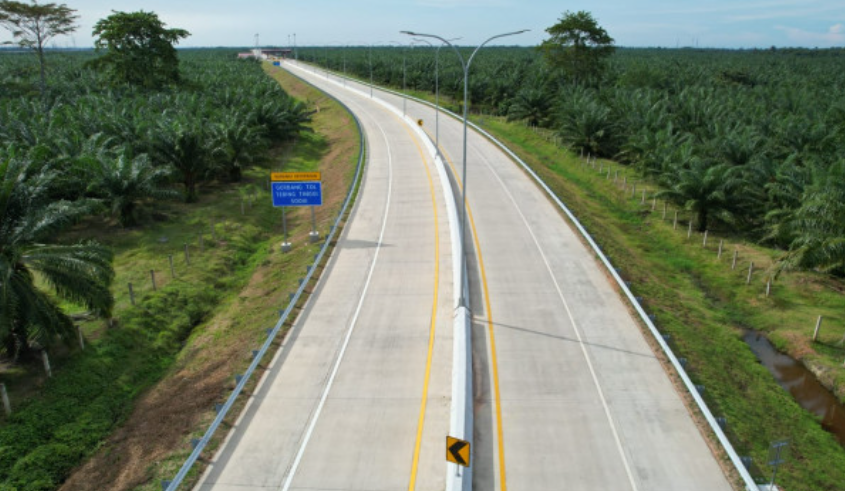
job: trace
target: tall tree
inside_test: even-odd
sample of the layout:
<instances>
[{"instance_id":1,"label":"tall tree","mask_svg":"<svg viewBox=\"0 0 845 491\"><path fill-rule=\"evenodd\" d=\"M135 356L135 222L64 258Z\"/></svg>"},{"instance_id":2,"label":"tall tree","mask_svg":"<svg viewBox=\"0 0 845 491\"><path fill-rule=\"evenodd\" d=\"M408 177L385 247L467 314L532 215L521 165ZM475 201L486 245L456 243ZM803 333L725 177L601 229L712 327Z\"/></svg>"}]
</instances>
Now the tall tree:
<instances>
[{"instance_id":1,"label":"tall tree","mask_svg":"<svg viewBox=\"0 0 845 491\"><path fill-rule=\"evenodd\" d=\"M91 203L81 200L74 202L52 200L50 194L57 171L47 168L39 169L29 161L8 157L0 160L0 338L7 355L14 358L31 350L33 340L43 347L51 344L57 339L72 340L76 336L72 320L63 312L51 295L36 286L35 273L39 275L58 297L83 304L100 315L110 316L113 302L109 287L114 276L111 250L94 243L83 243L72 245L48 244L56 234L92 210Z\"/></svg>"},{"instance_id":2,"label":"tall tree","mask_svg":"<svg viewBox=\"0 0 845 491\"><path fill-rule=\"evenodd\" d=\"M561 70L578 83L585 80L594 80L601 75L604 69L604 60L614 52L614 40L596 21L589 12L583 11L574 12L566 11L556 24L546 29L550 37L542 42L540 49L549 64L553 67Z\"/></svg>"},{"instance_id":3,"label":"tall tree","mask_svg":"<svg viewBox=\"0 0 845 491\"><path fill-rule=\"evenodd\" d=\"M40 90L43 98L46 88L45 62L43 45L50 39L56 36L70 34L76 30L75 22L79 17L74 15L76 11L63 4L50 3L41 5L35 0L30 4L9 0L1 0L0 5L0 24L12 33L13 37L17 39L17 44L24 48L33 49L38 56L40 68Z\"/></svg>"},{"instance_id":4,"label":"tall tree","mask_svg":"<svg viewBox=\"0 0 845 491\"><path fill-rule=\"evenodd\" d=\"M97 50L106 50L105 54L93 62L94 66L103 68L114 83L135 85L158 90L164 86L179 82L179 61L174 44L190 35L188 31L176 28L168 29L155 13L142 11L129 13L113 11L112 15L95 23L93 33Z\"/></svg>"}]
</instances>

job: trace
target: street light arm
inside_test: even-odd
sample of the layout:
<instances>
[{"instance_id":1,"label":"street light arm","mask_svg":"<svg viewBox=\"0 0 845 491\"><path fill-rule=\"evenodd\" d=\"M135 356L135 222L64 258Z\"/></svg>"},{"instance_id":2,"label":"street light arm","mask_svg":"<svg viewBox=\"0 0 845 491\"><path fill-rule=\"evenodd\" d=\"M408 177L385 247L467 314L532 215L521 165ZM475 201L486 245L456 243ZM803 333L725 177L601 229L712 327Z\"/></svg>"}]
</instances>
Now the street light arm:
<instances>
[{"instance_id":1,"label":"street light arm","mask_svg":"<svg viewBox=\"0 0 845 491\"><path fill-rule=\"evenodd\" d=\"M417 33L409 31L400 31L400 33L412 36L427 37L437 39L449 46L454 50L458 57L460 61L463 68L466 69L466 64L462 56L457 48L448 40L442 37L437 35L429 34ZM461 38L456 38L455 40Z\"/></svg>"},{"instance_id":2,"label":"street light arm","mask_svg":"<svg viewBox=\"0 0 845 491\"><path fill-rule=\"evenodd\" d=\"M501 34L491 37L485 41L475 49L468 60L466 69L468 70L473 58L480 49L487 44L492 41L499 38L515 35L521 34L530 31L529 29L524 29L522 30L516 31L508 33Z\"/></svg>"}]
</instances>

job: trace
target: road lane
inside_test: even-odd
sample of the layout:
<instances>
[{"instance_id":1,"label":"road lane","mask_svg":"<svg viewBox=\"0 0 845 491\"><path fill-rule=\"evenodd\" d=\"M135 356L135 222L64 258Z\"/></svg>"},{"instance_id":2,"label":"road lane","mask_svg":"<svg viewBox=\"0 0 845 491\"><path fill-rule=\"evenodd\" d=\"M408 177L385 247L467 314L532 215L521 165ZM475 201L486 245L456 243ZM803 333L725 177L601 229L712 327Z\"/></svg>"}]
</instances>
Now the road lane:
<instances>
[{"instance_id":1,"label":"road lane","mask_svg":"<svg viewBox=\"0 0 845 491\"><path fill-rule=\"evenodd\" d=\"M363 185L355 208L321 281L248 405L196 488L202 490L303 489L372 490L438 489L443 487L442 435L447 431L451 372L451 264L448 223L446 217L442 193L431 177L431 163L392 113L362 97L346 94L344 100L360 118L369 142L369 158Z\"/></svg>"},{"instance_id":2,"label":"road lane","mask_svg":"<svg viewBox=\"0 0 845 491\"><path fill-rule=\"evenodd\" d=\"M475 249L470 260L474 318L473 337L476 375L475 490L522 490L726 490L731 489L710 450L633 318L594 258L555 207L526 174L490 142L471 131L468 144L468 202L472 212ZM441 116L440 146L456 167L461 165L462 132L459 121ZM434 110L409 101L406 107L410 118L434 121ZM401 108L401 98L394 95L378 96ZM494 370L498 366L500 397L496 398Z\"/></svg>"}]
</instances>

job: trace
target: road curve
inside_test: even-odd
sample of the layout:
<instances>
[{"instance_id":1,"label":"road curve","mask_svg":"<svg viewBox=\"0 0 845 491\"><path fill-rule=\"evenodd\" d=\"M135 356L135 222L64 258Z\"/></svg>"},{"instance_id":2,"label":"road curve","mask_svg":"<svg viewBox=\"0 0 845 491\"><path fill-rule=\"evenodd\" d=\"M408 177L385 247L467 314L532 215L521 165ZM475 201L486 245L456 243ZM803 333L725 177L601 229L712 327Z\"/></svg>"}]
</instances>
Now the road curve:
<instances>
[{"instance_id":1,"label":"road curve","mask_svg":"<svg viewBox=\"0 0 845 491\"><path fill-rule=\"evenodd\" d=\"M447 434L451 361L448 227L440 188L427 184L434 169L397 117L362 96L370 88L294 67L294 72L345 101L363 122L372 151L359 202L318 289L247 408L197 489L225 491L260 489L358 490L443 489L443 437ZM547 490L728 491L731 487L633 318L594 259L562 216L527 175L491 143L470 131L467 174L472 246L469 259L472 298L475 411L473 482L475 490L543 491ZM443 154L459 174L462 134L459 122L440 115L440 141ZM392 94L375 91L375 98L403 109L433 135L434 110ZM427 402L417 461L414 456L422 400ZM439 281L434 281L435 244L439 244ZM427 366L432 369L426 397L422 395ZM433 217L435 208L441 218L435 227Z\"/></svg>"},{"instance_id":2,"label":"road curve","mask_svg":"<svg viewBox=\"0 0 845 491\"><path fill-rule=\"evenodd\" d=\"M473 248L469 262L472 295L475 397L474 489L541 491L547 490L718 491L732 488L639 327L594 258L563 217L531 179L493 144L470 130L468 145L468 197ZM459 121L440 115L440 147L460 177L462 133ZM427 132L434 135L434 109L377 90L375 96L406 112L411 119L423 119ZM336 90L337 85L325 84L326 90Z\"/></svg>"},{"instance_id":3,"label":"road curve","mask_svg":"<svg viewBox=\"0 0 845 491\"><path fill-rule=\"evenodd\" d=\"M368 141L368 161L358 201L320 282L234 427L195 488L200 491L299 490L419 490L443 489L445 480L442 441L448 429L451 379L452 276L450 238L444 196L429 154L399 117L368 98L347 92L342 98L360 119ZM324 189L324 194L343 190Z\"/></svg>"}]
</instances>

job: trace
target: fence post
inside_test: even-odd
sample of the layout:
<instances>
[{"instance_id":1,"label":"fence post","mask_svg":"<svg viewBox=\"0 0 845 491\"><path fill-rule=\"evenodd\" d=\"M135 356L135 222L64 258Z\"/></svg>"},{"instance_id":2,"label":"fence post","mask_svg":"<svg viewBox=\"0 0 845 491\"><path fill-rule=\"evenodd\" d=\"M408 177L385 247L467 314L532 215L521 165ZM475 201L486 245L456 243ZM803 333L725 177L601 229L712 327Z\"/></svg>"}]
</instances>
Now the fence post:
<instances>
[{"instance_id":1,"label":"fence post","mask_svg":"<svg viewBox=\"0 0 845 491\"><path fill-rule=\"evenodd\" d=\"M184 252L186 264L189 266L190 264L190 259L189 248L187 243L185 243L184 246Z\"/></svg>"},{"instance_id":2,"label":"fence post","mask_svg":"<svg viewBox=\"0 0 845 491\"><path fill-rule=\"evenodd\" d=\"M688 233L687 237L688 239L691 238L692 230L692 220L689 221L688 229Z\"/></svg>"},{"instance_id":3,"label":"fence post","mask_svg":"<svg viewBox=\"0 0 845 491\"><path fill-rule=\"evenodd\" d=\"M155 274L154 270L150 270L151 279L153 290L155 291L157 290L155 278Z\"/></svg>"},{"instance_id":4,"label":"fence post","mask_svg":"<svg viewBox=\"0 0 845 491\"><path fill-rule=\"evenodd\" d=\"M170 271L171 271L171 277L174 278L175 278L175 273L173 263L173 257L171 253L170 255L168 255Z\"/></svg>"},{"instance_id":5,"label":"fence post","mask_svg":"<svg viewBox=\"0 0 845 491\"><path fill-rule=\"evenodd\" d=\"M753 271L754 264L752 260L749 265L749 269L747 279L746 284L750 284L751 279Z\"/></svg>"},{"instance_id":6,"label":"fence post","mask_svg":"<svg viewBox=\"0 0 845 491\"><path fill-rule=\"evenodd\" d=\"M766 297L768 297L770 296L771 286L771 278L769 278L767 282L766 289Z\"/></svg>"},{"instance_id":7,"label":"fence post","mask_svg":"<svg viewBox=\"0 0 845 491\"><path fill-rule=\"evenodd\" d=\"M48 377L52 377L52 372L50 364L48 355L46 351L42 349L41 355L42 353L42 359L44 368L46 373L47 373Z\"/></svg>"},{"instance_id":8,"label":"fence post","mask_svg":"<svg viewBox=\"0 0 845 491\"><path fill-rule=\"evenodd\" d=\"M703 238L703 247L707 248L706 247L707 245L708 233L710 231L706 230L705 230Z\"/></svg>"},{"instance_id":9,"label":"fence post","mask_svg":"<svg viewBox=\"0 0 845 491\"><path fill-rule=\"evenodd\" d=\"M662 218L662 220L665 220L666 218L667 208L667 204L668 203L664 202Z\"/></svg>"},{"instance_id":10,"label":"fence post","mask_svg":"<svg viewBox=\"0 0 845 491\"><path fill-rule=\"evenodd\" d=\"M653 200L651 211L654 212L656 208L656 195L655 197L654 195Z\"/></svg>"},{"instance_id":11,"label":"fence post","mask_svg":"<svg viewBox=\"0 0 845 491\"><path fill-rule=\"evenodd\" d=\"M11 406L6 387L5 383L0 383L0 396L2 396L2 400L6 416L11 416Z\"/></svg>"},{"instance_id":12,"label":"fence post","mask_svg":"<svg viewBox=\"0 0 845 491\"><path fill-rule=\"evenodd\" d=\"M723 239L721 239L719 245L717 259L720 259L723 251Z\"/></svg>"},{"instance_id":13,"label":"fence post","mask_svg":"<svg viewBox=\"0 0 845 491\"><path fill-rule=\"evenodd\" d=\"M735 270L736 266L738 253L738 249L735 249L733 256L733 259L731 267L732 270Z\"/></svg>"},{"instance_id":14,"label":"fence post","mask_svg":"<svg viewBox=\"0 0 845 491\"><path fill-rule=\"evenodd\" d=\"M818 336L820 331L820 328L822 324L823 316L819 315L817 319L817 321L814 332L813 339L814 342L817 341Z\"/></svg>"},{"instance_id":15,"label":"fence post","mask_svg":"<svg viewBox=\"0 0 845 491\"><path fill-rule=\"evenodd\" d=\"M131 281L129 284L128 282L128 287L131 305L135 306L135 300L134 293Z\"/></svg>"},{"instance_id":16,"label":"fence post","mask_svg":"<svg viewBox=\"0 0 845 491\"><path fill-rule=\"evenodd\" d=\"M673 230L676 230L677 228L678 216L678 212L679 211L675 210L674 215Z\"/></svg>"},{"instance_id":17,"label":"fence post","mask_svg":"<svg viewBox=\"0 0 845 491\"><path fill-rule=\"evenodd\" d=\"M83 351L85 348L85 344L81 326L77 326L78 336L80 347Z\"/></svg>"}]
</instances>

